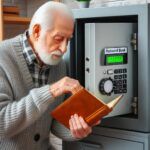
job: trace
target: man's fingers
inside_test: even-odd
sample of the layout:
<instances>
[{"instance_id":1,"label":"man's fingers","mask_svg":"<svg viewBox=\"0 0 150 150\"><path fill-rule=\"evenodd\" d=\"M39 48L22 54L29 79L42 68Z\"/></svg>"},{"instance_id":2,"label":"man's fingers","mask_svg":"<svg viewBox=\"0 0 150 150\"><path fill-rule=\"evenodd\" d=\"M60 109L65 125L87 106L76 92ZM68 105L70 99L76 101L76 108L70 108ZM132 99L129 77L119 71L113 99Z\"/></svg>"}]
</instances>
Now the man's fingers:
<instances>
[{"instance_id":1,"label":"man's fingers","mask_svg":"<svg viewBox=\"0 0 150 150\"><path fill-rule=\"evenodd\" d=\"M76 123L77 127L77 131L75 132L78 132L79 135L83 137L87 136L86 135L86 133L81 123L77 114L74 115L74 116Z\"/></svg>"},{"instance_id":2,"label":"man's fingers","mask_svg":"<svg viewBox=\"0 0 150 150\"><path fill-rule=\"evenodd\" d=\"M73 87L72 92L72 94L74 94L83 88L81 85L77 87Z\"/></svg>"},{"instance_id":3,"label":"man's fingers","mask_svg":"<svg viewBox=\"0 0 150 150\"><path fill-rule=\"evenodd\" d=\"M81 123L83 128L87 134L90 134L92 131L91 127L89 126L88 125L81 116L80 118L79 116L79 119Z\"/></svg>"},{"instance_id":4,"label":"man's fingers","mask_svg":"<svg viewBox=\"0 0 150 150\"><path fill-rule=\"evenodd\" d=\"M76 114L74 115L72 115L70 120L69 121L70 129L71 133L75 138L79 138L79 139L87 137L92 131L92 128L89 126L87 124L83 119L84 118L80 117Z\"/></svg>"},{"instance_id":5,"label":"man's fingers","mask_svg":"<svg viewBox=\"0 0 150 150\"><path fill-rule=\"evenodd\" d=\"M82 88L83 88L80 84L78 80L73 79L69 77L65 77L63 78L50 86L50 91L53 96L53 97L57 97L65 93L69 93L69 92L73 94L74 94Z\"/></svg>"},{"instance_id":6,"label":"man's fingers","mask_svg":"<svg viewBox=\"0 0 150 150\"><path fill-rule=\"evenodd\" d=\"M72 134L77 138L81 138L82 137L78 131L78 127L75 119L73 115L72 114L71 119L73 129L72 132L73 130Z\"/></svg>"}]
</instances>

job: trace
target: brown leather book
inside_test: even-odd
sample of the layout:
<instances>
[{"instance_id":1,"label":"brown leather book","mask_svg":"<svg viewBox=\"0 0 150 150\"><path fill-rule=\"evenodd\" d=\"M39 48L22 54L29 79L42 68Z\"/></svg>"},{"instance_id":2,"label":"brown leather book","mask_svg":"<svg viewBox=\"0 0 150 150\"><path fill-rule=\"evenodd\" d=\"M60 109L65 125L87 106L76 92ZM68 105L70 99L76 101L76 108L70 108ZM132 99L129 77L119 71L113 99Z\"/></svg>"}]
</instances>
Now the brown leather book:
<instances>
[{"instance_id":1,"label":"brown leather book","mask_svg":"<svg viewBox=\"0 0 150 150\"><path fill-rule=\"evenodd\" d=\"M86 90L86 89L83 88L77 92L70 97L65 101L57 107L51 112L52 117L68 128L69 128L69 120L71 116L71 115L78 114L78 115L83 117L83 118L87 123L87 124L91 126L94 124L104 116L111 112L113 108L119 101L122 97L122 95L118 97L112 101L108 104L105 104L102 100L98 99Z\"/></svg>"}]
</instances>

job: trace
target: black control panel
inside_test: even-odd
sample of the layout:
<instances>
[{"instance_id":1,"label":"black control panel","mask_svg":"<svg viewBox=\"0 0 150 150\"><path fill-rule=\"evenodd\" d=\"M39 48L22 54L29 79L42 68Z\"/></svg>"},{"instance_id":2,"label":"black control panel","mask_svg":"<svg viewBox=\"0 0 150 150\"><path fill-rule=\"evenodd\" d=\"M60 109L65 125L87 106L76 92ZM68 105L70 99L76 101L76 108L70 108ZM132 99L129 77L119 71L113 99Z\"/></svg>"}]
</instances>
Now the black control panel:
<instances>
[{"instance_id":1,"label":"black control panel","mask_svg":"<svg viewBox=\"0 0 150 150\"><path fill-rule=\"evenodd\" d=\"M101 94L106 95L111 95L112 93L116 94L127 93L127 69L125 68L122 68L118 69L110 69L106 71L106 74L110 76L109 77L105 78L102 79L99 84L99 90Z\"/></svg>"},{"instance_id":2,"label":"black control panel","mask_svg":"<svg viewBox=\"0 0 150 150\"><path fill-rule=\"evenodd\" d=\"M115 68L114 73L113 88L114 94L127 93L127 69L125 68L121 69L116 69Z\"/></svg>"}]
</instances>

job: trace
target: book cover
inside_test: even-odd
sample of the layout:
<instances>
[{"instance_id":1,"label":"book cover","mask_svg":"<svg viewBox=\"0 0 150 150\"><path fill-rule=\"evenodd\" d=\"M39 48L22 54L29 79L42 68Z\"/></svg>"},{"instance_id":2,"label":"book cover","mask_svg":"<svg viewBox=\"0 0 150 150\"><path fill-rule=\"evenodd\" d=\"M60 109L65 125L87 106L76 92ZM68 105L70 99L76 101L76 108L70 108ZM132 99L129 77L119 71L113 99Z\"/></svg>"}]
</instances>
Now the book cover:
<instances>
[{"instance_id":1,"label":"book cover","mask_svg":"<svg viewBox=\"0 0 150 150\"><path fill-rule=\"evenodd\" d=\"M88 125L92 126L94 124L104 116L111 112L113 108L119 101L122 97L122 95L111 101L109 104L105 104L102 100L98 99L84 88L83 88L71 96L61 104L57 107L51 112L52 117L56 119L59 122L68 128L69 128L69 120L71 116L72 115L77 114L82 117L86 121Z\"/></svg>"}]
</instances>

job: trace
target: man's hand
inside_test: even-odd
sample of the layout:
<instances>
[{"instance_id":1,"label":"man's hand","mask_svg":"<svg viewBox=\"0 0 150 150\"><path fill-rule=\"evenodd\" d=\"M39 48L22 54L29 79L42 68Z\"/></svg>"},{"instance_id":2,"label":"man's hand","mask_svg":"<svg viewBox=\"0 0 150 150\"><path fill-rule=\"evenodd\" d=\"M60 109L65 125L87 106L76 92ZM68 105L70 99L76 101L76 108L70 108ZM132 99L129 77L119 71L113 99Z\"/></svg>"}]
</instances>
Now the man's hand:
<instances>
[{"instance_id":1,"label":"man's hand","mask_svg":"<svg viewBox=\"0 0 150 150\"><path fill-rule=\"evenodd\" d=\"M57 97L65 93L69 93L69 92L73 94L82 88L82 87L79 82L78 80L73 79L69 77L65 77L63 78L50 86L50 92L52 93L53 97Z\"/></svg>"},{"instance_id":2,"label":"man's hand","mask_svg":"<svg viewBox=\"0 0 150 150\"><path fill-rule=\"evenodd\" d=\"M78 139L81 139L87 137L92 131L92 127L91 127L86 123L82 117L80 117L76 114L70 117L72 118L69 120L70 129L72 136ZM94 126L100 124L100 121L97 122L97 123L92 126Z\"/></svg>"}]
</instances>

